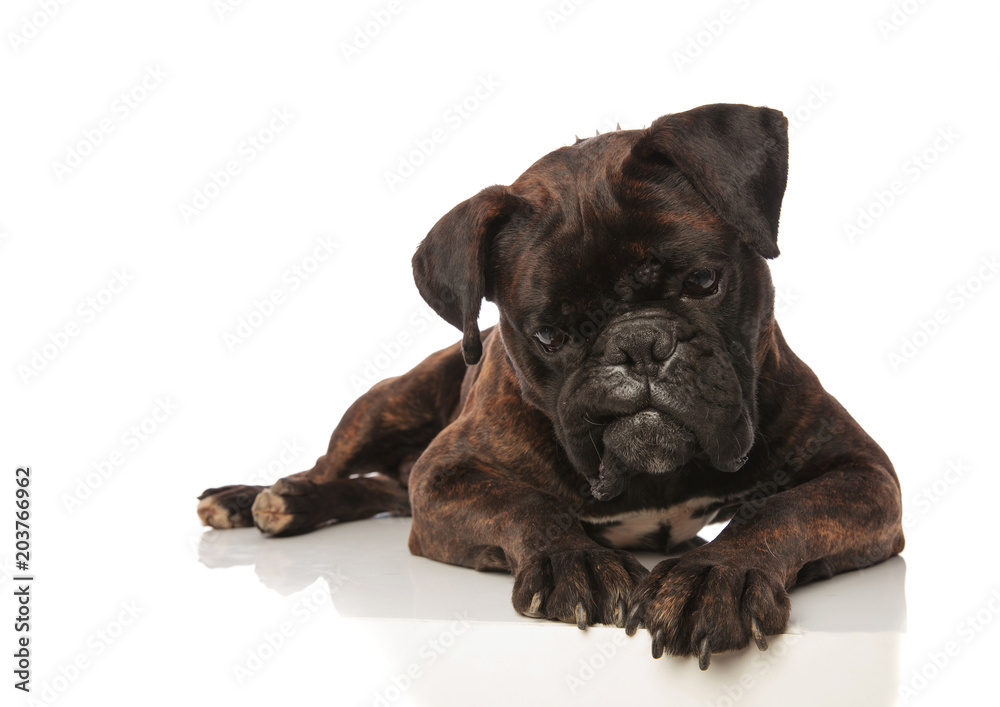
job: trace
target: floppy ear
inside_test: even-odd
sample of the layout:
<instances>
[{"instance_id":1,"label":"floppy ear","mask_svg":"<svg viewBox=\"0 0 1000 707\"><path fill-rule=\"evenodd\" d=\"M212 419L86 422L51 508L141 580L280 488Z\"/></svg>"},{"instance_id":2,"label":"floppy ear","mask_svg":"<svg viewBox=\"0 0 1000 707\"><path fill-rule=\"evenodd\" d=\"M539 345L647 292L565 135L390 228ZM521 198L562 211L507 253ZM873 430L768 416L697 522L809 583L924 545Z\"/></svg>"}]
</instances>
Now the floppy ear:
<instances>
[{"instance_id":1,"label":"floppy ear","mask_svg":"<svg viewBox=\"0 0 1000 707\"><path fill-rule=\"evenodd\" d=\"M414 276L420 294L439 315L463 333L462 347L464 359L469 366L478 362L482 354L482 345L477 321L482 299L492 297L492 286L487 280L488 261L493 239L517 207L524 202L503 186L491 186L455 207L439 220L420 244L412 260Z\"/></svg>"},{"instance_id":2,"label":"floppy ear","mask_svg":"<svg viewBox=\"0 0 1000 707\"><path fill-rule=\"evenodd\" d=\"M664 156L673 162L724 220L738 231L744 241L766 259L778 256L777 233L782 198L785 190L788 165L787 120L780 111L735 104L712 104L684 112L660 117L649 126L647 136L639 144L641 148Z\"/></svg>"}]
</instances>

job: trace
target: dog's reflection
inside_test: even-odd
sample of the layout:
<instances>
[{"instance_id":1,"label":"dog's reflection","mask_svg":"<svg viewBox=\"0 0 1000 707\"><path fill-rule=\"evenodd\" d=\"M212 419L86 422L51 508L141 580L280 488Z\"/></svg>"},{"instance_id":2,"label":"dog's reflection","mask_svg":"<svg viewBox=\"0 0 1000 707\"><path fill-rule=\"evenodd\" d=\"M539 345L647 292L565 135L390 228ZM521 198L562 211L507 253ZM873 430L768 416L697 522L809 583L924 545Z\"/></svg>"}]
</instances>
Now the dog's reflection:
<instances>
[{"instance_id":1,"label":"dog's reflection","mask_svg":"<svg viewBox=\"0 0 1000 707\"><path fill-rule=\"evenodd\" d=\"M317 588L325 587L337 612L345 618L412 619L447 621L464 618L477 622L523 623L526 633L539 621L518 615L509 604L514 579L508 574L475 572L410 555L407 548L410 520L401 517L330 526L308 535L277 539L267 538L254 529L210 530L200 536L197 550L202 564L210 569L252 565L261 584L283 596L314 597ZM873 567L841 575L793 590L789 635L771 637L768 652L749 649L714 656L710 681L694 680L685 688L702 697L705 704L732 704L733 689L746 692L739 704L801 704L774 696L792 685L826 685L830 703L892 704L897 699L901 676L902 635L906 630L905 561L898 556ZM655 663L650 659L644 630L629 642L642 642L637 665L615 663L624 679L639 679L666 689L677 689L677 682L700 672L686 658ZM649 552L638 555L647 568L663 558ZM386 652L398 649L379 620ZM567 645L571 649L578 629L566 624ZM830 675L845 676L835 684L830 684ZM554 657L552 670L559 672L559 659ZM476 630L490 632L490 626L480 624Z\"/></svg>"},{"instance_id":2,"label":"dog's reflection","mask_svg":"<svg viewBox=\"0 0 1000 707\"><path fill-rule=\"evenodd\" d=\"M201 535L198 546L199 561L209 569L252 565L261 584L286 597L322 579L329 585L334 604L341 616L437 619L453 619L454 606L469 606L469 595L475 596L473 606L479 620L536 621L517 615L509 604L513 578L504 573L479 573L411 556L407 549L410 522L409 518L383 518L362 522L337 524L307 535L285 538L266 538L255 529L208 530ZM789 632L906 632L905 561L897 556L881 564L794 589ZM651 567L663 557L649 552L637 554L645 566Z\"/></svg>"}]
</instances>

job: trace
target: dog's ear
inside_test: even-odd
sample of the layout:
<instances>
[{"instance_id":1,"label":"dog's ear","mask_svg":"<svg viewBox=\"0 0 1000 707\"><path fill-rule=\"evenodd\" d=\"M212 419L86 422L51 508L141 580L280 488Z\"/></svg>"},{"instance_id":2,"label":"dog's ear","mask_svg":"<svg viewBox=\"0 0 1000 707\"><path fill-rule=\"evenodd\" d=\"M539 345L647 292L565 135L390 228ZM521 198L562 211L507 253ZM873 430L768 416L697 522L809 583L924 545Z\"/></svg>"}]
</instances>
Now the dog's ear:
<instances>
[{"instance_id":1,"label":"dog's ear","mask_svg":"<svg viewBox=\"0 0 1000 707\"><path fill-rule=\"evenodd\" d=\"M780 111L737 104L712 104L684 112L660 117L647 129L647 135L636 147L642 151L656 153L674 163L723 219L739 233L746 243L766 259L778 256L777 233L781 204L786 185L788 162L787 120Z\"/></svg>"},{"instance_id":2,"label":"dog's ear","mask_svg":"<svg viewBox=\"0 0 1000 707\"><path fill-rule=\"evenodd\" d=\"M489 256L495 235L507 222L513 212L526 203L503 186L491 186L456 206L438 221L420 244L412 260L414 276L420 294L439 315L463 333L462 347L465 363L472 365L481 359L482 345L478 323L481 300L492 296L492 284L488 280Z\"/></svg>"}]
</instances>

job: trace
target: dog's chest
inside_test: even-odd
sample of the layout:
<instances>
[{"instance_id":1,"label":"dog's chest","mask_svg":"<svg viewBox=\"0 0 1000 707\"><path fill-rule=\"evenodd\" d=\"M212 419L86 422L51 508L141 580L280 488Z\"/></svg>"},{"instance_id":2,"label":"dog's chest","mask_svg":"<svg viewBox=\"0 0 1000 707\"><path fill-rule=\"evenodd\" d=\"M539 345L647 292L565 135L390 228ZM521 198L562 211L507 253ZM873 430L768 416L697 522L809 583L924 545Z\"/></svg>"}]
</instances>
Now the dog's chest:
<instances>
[{"instance_id":1,"label":"dog's chest","mask_svg":"<svg viewBox=\"0 0 1000 707\"><path fill-rule=\"evenodd\" d=\"M589 534L607 546L624 549L665 551L693 537L716 516L721 505L720 499L709 497L697 497L665 508L647 509L606 516L587 515L580 518Z\"/></svg>"}]
</instances>

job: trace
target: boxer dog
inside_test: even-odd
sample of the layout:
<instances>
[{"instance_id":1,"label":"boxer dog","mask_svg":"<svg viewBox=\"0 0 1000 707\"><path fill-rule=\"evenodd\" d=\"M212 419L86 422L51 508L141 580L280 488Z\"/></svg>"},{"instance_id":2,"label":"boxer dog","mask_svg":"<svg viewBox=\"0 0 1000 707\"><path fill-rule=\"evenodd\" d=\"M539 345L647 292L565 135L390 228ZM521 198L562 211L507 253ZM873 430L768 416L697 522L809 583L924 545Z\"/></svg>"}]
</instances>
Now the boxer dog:
<instances>
[{"instance_id":1,"label":"boxer dog","mask_svg":"<svg viewBox=\"0 0 1000 707\"><path fill-rule=\"evenodd\" d=\"M774 290L766 260L779 254L776 238L788 163L787 119L777 110L719 103L661 117L647 128L599 134L545 155L509 186L490 186L453 208L430 231L412 258L418 292L443 318L463 332L461 342L431 355L407 374L378 382L348 409L315 467L265 486L223 486L202 493L197 514L213 529L255 525L269 536L283 536L384 513L413 516L409 550L416 555L460 566L513 573L513 606L524 615L587 625L614 624L632 636L641 625L651 636L652 655L694 655L705 670L713 653L740 649L786 629L791 587L883 561L903 550L900 485L888 457L788 347L774 318ZM480 333L476 321L484 298L497 304L499 325ZM629 550L678 553L647 571ZM731 521L711 543L696 538L705 523Z\"/></svg>"}]
</instances>

